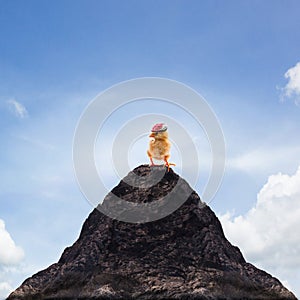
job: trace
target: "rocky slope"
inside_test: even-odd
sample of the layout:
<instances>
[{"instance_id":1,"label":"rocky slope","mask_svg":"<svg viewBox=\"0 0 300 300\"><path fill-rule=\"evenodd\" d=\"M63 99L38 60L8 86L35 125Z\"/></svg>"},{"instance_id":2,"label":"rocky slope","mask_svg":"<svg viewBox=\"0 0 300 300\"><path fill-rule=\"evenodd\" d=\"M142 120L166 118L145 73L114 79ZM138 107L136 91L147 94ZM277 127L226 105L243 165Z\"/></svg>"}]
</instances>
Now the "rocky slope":
<instances>
[{"instance_id":1,"label":"rocky slope","mask_svg":"<svg viewBox=\"0 0 300 300\"><path fill-rule=\"evenodd\" d=\"M157 221L139 224L127 223L111 219L95 209L85 222L78 240L70 247L66 248L58 262L29 278L15 291L8 298L9 300L28 299L297 299L276 278L246 262L238 248L230 244L225 237L219 220L208 206L198 207L201 202L197 193L193 191L187 201L178 209L170 215ZM171 191L180 180L178 192L189 189L188 184L172 171L166 172L165 168L159 167L156 172L163 172L161 181L151 187L145 187L141 180L141 187L133 187L123 180L111 192L130 202L143 203L156 201ZM144 178L151 171L149 166L140 166L128 174L127 179L135 173ZM105 199L103 205L111 205L109 194Z\"/></svg>"}]
</instances>

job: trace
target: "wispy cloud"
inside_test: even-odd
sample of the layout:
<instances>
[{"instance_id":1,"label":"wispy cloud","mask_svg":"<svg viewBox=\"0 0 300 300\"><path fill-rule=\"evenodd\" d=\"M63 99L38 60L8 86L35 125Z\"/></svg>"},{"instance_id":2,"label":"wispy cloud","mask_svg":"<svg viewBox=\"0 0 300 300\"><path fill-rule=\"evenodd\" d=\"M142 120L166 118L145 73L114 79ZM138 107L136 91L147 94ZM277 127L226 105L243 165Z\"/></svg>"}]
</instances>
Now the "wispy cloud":
<instances>
[{"instance_id":1,"label":"wispy cloud","mask_svg":"<svg viewBox=\"0 0 300 300\"><path fill-rule=\"evenodd\" d=\"M299 158L300 146L284 146L275 148L267 147L263 147L251 150L240 154L235 156L229 157L227 161L227 168L229 169L241 171L247 173L252 173L254 174L268 172L266 173L274 172L275 170L279 170L284 166L293 166L297 163L300 163Z\"/></svg>"},{"instance_id":2,"label":"wispy cloud","mask_svg":"<svg viewBox=\"0 0 300 300\"><path fill-rule=\"evenodd\" d=\"M11 99L7 101L7 102L11 111L12 112L16 115L15 116L21 119L25 118L29 116L28 112L24 105L14 99Z\"/></svg>"},{"instance_id":3,"label":"wispy cloud","mask_svg":"<svg viewBox=\"0 0 300 300\"><path fill-rule=\"evenodd\" d=\"M43 141L41 137L40 139L31 137L24 135L15 135L15 137L19 139L36 147L49 151L53 151L57 149L58 148L54 145L50 143Z\"/></svg>"},{"instance_id":4,"label":"wispy cloud","mask_svg":"<svg viewBox=\"0 0 300 300\"><path fill-rule=\"evenodd\" d=\"M288 82L282 90L283 94L281 96L281 100L283 101L287 98L292 98L294 101L296 105L300 105L300 62L298 62L295 66L288 69L284 76L287 80L288 78Z\"/></svg>"},{"instance_id":5,"label":"wispy cloud","mask_svg":"<svg viewBox=\"0 0 300 300\"><path fill-rule=\"evenodd\" d=\"M230 241L241 248L247 259L264 269L272 271L273 274L291 283L300 265L300 236L296 230L300 225L300 208L299 204L300 198L300 166L297 172L291 176L280 173L270 176L267 182L260 191L257 196L256 205L243 215L235 216L229 213L219 216L225 232Z\"/></svg>"}]
</instances>

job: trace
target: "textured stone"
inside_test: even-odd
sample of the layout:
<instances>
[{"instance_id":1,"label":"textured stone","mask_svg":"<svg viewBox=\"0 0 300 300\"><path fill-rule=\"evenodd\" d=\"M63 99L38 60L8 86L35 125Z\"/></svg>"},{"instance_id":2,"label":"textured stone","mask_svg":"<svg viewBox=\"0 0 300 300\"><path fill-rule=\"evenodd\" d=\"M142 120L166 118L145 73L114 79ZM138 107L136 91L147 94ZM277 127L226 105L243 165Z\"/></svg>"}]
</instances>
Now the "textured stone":
<instances>
[{"instance_id":1,"label":"textured stone","mask_svg":"<svg viewBox=\"0 0 300 300\"><path fill-rule=\"evenodd\" d=\"M225 237L219 220L208 206L202 206L198 195L193 190L191 195L183 205L170 215L157 221L139 224L127 223L111 219L94 209L84 224L78 240L70 247L65 249L59 261L24 281L22 285L9 296L8 300L51 299L278 299L297 299L276 278L246 262L238 248L232 245ZM156 201L170 192L181 178L171 170L165 173L165 168L157 168L159 172L164 172L164 177L156 184L148 189L147 182L142 178L150 172L150 167L144 165L138 167L127 176L126 182L122 181L111 192L128 201L139 203ZM141 176L141 180L134 184L140 187L132 187L126 183L133 173ZM182 179L180 189L185 190L190 187ZM103 205L110 206L110 194L104 200Z\"/></svg>"}]
</instances>

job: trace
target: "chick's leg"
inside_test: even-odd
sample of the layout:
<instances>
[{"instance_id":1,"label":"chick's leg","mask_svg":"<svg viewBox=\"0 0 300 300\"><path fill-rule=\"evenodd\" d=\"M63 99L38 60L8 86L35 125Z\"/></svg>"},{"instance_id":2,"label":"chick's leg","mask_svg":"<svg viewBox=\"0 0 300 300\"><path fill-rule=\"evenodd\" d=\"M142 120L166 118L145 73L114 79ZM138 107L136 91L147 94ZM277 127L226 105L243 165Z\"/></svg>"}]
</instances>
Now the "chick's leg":
<instances>
[{"instance_id":1,"label":"chick's leg","mask_svg":"<svg viewBox=\"0 0 300 300\"><path fill-rule=\"evenodd\" d=\"M155 166L154 162L153 161L152 156L149 150L147 150L147 155L149 156L151 164L150 162L150 166Z\"/></svg>"},{"instance_id":2,"label":"chick's leg","mask_svg":"<svg viewBox=\"0 0 300 300\"><path fill-rule=\"evenodd\" d=\"M173 163L169 163L168 160L170 157L170 155L165 155L164 158L165 164L167 167L169 172L170 168L171 165L175 166L175 164Z\"/></svg>"}]
</instances>

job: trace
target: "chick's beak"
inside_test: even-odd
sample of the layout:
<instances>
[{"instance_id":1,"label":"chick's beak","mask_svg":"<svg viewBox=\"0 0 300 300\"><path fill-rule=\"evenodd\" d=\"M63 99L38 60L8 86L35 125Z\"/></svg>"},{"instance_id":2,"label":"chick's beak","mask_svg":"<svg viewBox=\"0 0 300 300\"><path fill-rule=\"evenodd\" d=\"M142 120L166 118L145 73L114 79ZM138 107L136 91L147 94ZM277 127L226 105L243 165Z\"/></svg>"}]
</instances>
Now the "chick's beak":
<instances>
[{"instance_id":1,"label":"chick's beak","mask_svg":"<svg viewBox=\"0 0 300 300\"><path fill-rule=\"evenodd\" d=\"M155 133L153 132L148 136L154 138L155 137Z\"/></svg>"}]
</instances>

